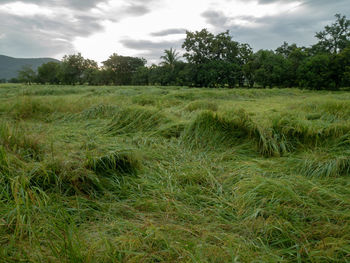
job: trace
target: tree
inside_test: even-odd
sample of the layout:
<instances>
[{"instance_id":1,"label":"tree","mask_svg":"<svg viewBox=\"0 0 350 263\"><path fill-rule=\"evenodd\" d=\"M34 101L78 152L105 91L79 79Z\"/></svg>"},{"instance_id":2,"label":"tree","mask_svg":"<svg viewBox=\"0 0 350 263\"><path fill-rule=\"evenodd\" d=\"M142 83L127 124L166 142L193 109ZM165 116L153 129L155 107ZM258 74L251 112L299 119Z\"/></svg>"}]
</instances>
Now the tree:
<instances>
[{"instance_id":1,"label":"tree","mask_svg":"<svg viewBox=\"0 0 350 263\"><path fill-rule=\"evenodd\" d=\"M58 78L60 70L60 63L54 62L50 62L43 64L39 67L38 68L38 78L37 76L38 82L39 82L43 84L49 83L50 84L58 84L59 82L59 78Z\"/></svg>"},{"instance_id":2,"label":"tree","mask_svg":"<svg viewBox=\"0 0 350 263\"><path fill-rule=\"evenodd\" d=\"M243 70L244 77L247 83L249 88L253 88L256 80L255 77L255 73L259 67L258 62L255 58L254 54L253 54L250 60L245 63L242 67L242 72Z\"/></svg>"},{"instance_id":3,"label":"tree","mask_svg":"<svg viewBox=\"0 0 350 263\"><path fill-rule=\"evenodd\" d=\"M289 58L289 57L293 51L297 49L298 48L296 44L289 45L287 42L284 42L282 45L275 50L276 54L281 55L285 58Z\"/></svg>"},{"instance_id":4,"label":"tree","mask_svg":"<svg viewBox=\"0 0 350 263\"><path fill-rule=\"evenodd\" d=\"M25 83L30 85L31 84L35 81L36 77L36 72L32 69L31 65L24 65L20 71L18 71L18 78L19 82Z\"/></svg>"},{"instance_id":5,"label":"tree","mask_svg":"<svg viewBox=\"0 0 350 263\"><path fill-rule=\"evenodd\" d=\"M135 73L133 74L132 83L134 85L148 85L149 83L149 69L146 67L139 67Z\"/></svg>"},{"instance_id":6,"label":"tree","mask_svg":"<svg viewBox=\"0 0 350 263\"><path fill-rule=\"evenodd\" d=\"M93 60L88 59L84 59L83 64L83 71L81 79L81 82L84 83L95 85L97 85L97 83L96 78L99 73L99 68L97 62Z\"/></svg>"},{"instance_id":7,"label":"tree","mask_svg":"<svg viewBox=\"0 0 350 263\"><path fill-rule=\"evenodd\" d=\"M287 60L283 56L276 54L272 51L268 50L259 50L255 55L254 61L255 65L254 64L255 69L254 76L255 81L263 87L263 88L277 86L284 86L285 82L288 77L288 69Z\"/></svg>"},{"instance_id":8,"label":"tree","mask_svg":"<svg viewBox=\"0 0 350 263\"><path fill-rule=\"evenodd\" d=\"M98 68L97 62L89 59L85 59L80 53L76 54L63 56L59 74L59 79L63 84L67 84L71 85L89 83L92 79L92 75L96 75Z\"/></svg>"},{"instance_id":9,"label":"tree","mask_svg":"<svg viewBox=\"0 0 350 263\"><path fill-rule=\"evenodd\" d=\"M186 38L182 46L187 51L184 55L187 59L189 63L198 64L202 64L214 60L220 60L232 62L237 62L237 59L239 51L239 43L232 40L232 37L230 36L228 31L215 35L207 31L207 29L202 29L204 30L193 32L186 31Z\"/></svg>"},{"instance_id":10,"label":"tree","mask_svg":"<svg viewBox=\"0 0 350 263\"><path fill-rule=\"evenodd\" d=\"M247 65L253 58L253 51L249 44L239 44L239 52L238 57L239 71L238 78L239 86L243 88L245 81L247 82L249 87L252 87L254 84L254 80L253 82L252 76L248 70L253 69L248 66L244 66Z\"/></svg>"},{"instance_id":11,"label":"tree","mask_svg":"<svg viewBox=\"0 0 350 263\"><path fill-rule=\"evenodd\" d=\"M240 61L239 54L240 48L238 42L233 41L228 31L215 35L207 31L207 29L202 29L204 30L193 32L186 31L186 38L182 46L187 51L184 55L187 59L189 63L193 65L193 84L196 86L223 87L225 86L234 87L242 75L242 71L239 65Z\"/></svg>"},{"instance_id":12,"label":"tree","mask_svg":"<svg viewBox=\"0 0 350 263\"><path fill-rule=\"evenodd\" d=\"M339 86L344 87L350 87L350 47L347 47L338 54L336 56L334 64L336 66L332 69L336 72L334 72L334 76L336 76L339 83Z\"/></svg>"},{"instance_id":13,"label":"tree","mask_svg":"<svg viewBox=\"0 0 350 263\"><path fill-rule=\"evenodd\" d=\"M295 43L290 45L286 42L284 42L281 46L276 49L276 54L282 56L286 61L285 60L286 65L284 85L288 87L295 87L299 85L298 76L298 71L299 67L302 63L309 55L309 53L306 48L302 47L298 47Z\"/></svg>"},{"instance_id":14,"label":"tree","mask_svg":"<svg viewBox=\"0 0 350 263\"><path fill-rule=\"evenodd\" d=\"M64 84L74 85L78 83L82 83L83 71L84 73L85 67L84 62L85 60L80 53L76 54L70 55L65 55L62 60L60 73L59 74L60 81Z\"/></svg>"},{"instance_id":15,"label":"tree","mask_svg":"<svg viewBox=\"0 0 350 263\"><path fill-rule=\"evenodd\" d=\"M110 56L108 60L102 62L106 70L110 70L112 73L112 80L114 84L119 85L130 85L132 82L132 78L134 73L136 73L139 67L144 67L145 63L146 65L146 60L142 58L133 57L125 56L120 56L115 53Z\"/></svg>"},{"instance_id":16,"label":"tree","mask_svg":"<svg viewBox=\"0 0 350 263\"><path fill-rule=\"evenodd\" d=\"M319 41L314 48L318 50L321 50L335 54L340 52L350 44L350 20L346 19L346 16L342 16L339 14L335 14L336 22L331 25L327 25L324 30L319 32L315 35L319 40Z\"/></svg>"},{"instance_id":17,"label":"tree","mask_svg":"<svg viewBox=\"0 0 350 263\"><path fill-rule=\"evenodd\" d=\"M176 61L177 62L178 62L178 58L179 54L175 49L170 48L169 50L164 50L164 55L160 57L163 61L162 60L161 65L166 66L168 66L174 69Z\"/></svg>"},{"instance_id":18,"label":"tree","mask_svg":"<svg viewBox=\"0 0 350 263\"><path fill-rule=\"evenodd\" d=\"M300 86L308 89L319 90L325 89L330 90L334 90L338 89L338 85L336 80L334 78L334 65L332 57L327 54L319 54L310 57L305 60L301 65L298 71Z\"/></svg>"},{"instance_id":19,"label":"tree","mask_svg":"<svg viewBox=\"0 0 350 263\"><path fill-rule=\"evenodd\" d=\"M7 82L10 83L19 83L21 82L17 79L19 78L12 78Z\"/></svg>"}]
</instances>

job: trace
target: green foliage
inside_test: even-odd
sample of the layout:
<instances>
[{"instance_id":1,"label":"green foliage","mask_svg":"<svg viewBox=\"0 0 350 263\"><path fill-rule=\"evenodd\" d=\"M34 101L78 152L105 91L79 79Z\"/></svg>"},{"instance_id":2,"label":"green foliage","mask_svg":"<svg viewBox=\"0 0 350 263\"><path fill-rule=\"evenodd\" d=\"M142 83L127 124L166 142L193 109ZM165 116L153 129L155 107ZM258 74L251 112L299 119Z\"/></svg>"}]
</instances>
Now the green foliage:
<instances>
[{"instance_id":1,"label":"green foliage","mask_svg":"<svg viewBox=\"0 0 350 263\"><path fill-rule=\"evenodd\" d=\"M255 61L252 63L255 63L254 68L256 69L254 73L254 78L256 82L265 88L267 87L282 86L285 84L288 79L288 64L287 60L280 55L276 54L273 51L261 50L255 54Z\"/></svg>"},{"instance_id":2,"label":"green foliage","mask_svg":"<svg viewBox=\"0 0 350 263\"><path fill-rule=\"evenodd\" d=\"M349 46L350 42L350 20L346 19L346 17L339 14L335 14L336 22L331 25L327 25L323 31L316 33L316 37L320 41L316 44L316 48L322 51L331 53L336 54L340 52L345 48Z\"/></svg>"},{"instance_id":3,"label":"green foliage","mask_svg":"<svg viewBox=\"0 0 350 263\"><path fill-rule=\"evenodd\" d=\"M142 58L131 57L125 56L120 56L115 53L110 56L108 60L104 61L103 64L105 69L110 70L112 78L113 84L118 85L129 85L132 83L132 79L133 75L139 68L144 66L147 62Z\"/></svg>"},{"instance_id":4,"label":"green foliage","mask_svg":"<svg viewBox=\"0 0 350 263\"><path fill-rule=\"evenodd\" d=\"M59 80L60 64L56 62L47 62L49 63L42 64L38 69L38 74L37 78L39 83L46 84L46 83L53 84L59 84Z\"/></svg>"},{"instance_id":5,"label":"green foliage","mask_svg":"<svg viewBox=\"0 0 350 263\"><path fill-rule=\"evenodd\" d=\"M29 84L29 85L36 81L36 73L32 68L30 65L24 65L20 71L18 71L18 81L22 83Z\"/></svg>"},{"instance_id":6,"label":"green foliage","mask_svg":"<svg viewBox=\"0 0 350 263\"><path fill-rule=\"evenodd\" d=\"M182 46L187 52L183 55L187 59L189 63L195 65L193 68L194 69L192 81L195 86L202 87L224 87L227 85L230 87L234 87L239 81L239 71L240 73L239 63L242 58L239 58L240 50L240 46L238 42L233 41L228 31L215 35L209 32L205 28L204 30L193 32L186 31L186 38ZM246 52L246 45L242 47Z\"/></svg>"},{"instance_id":7,"label":"green foliage","mask_svg":"<svg viewBox=\"0 0 350 263\"><path fill-rule=\"evenodd\" d=\"M92 60L86 59L79 53L78 54L68 55L63 57L59 74L59 79L62 84L68 84L72 85L79 84L83 84L87 81L92 80L92 76L93 72L98 69L97 62Z\"/></svg>"},{"instance_id":8,"label":"green foliage","mask_svg":"<svg viewBox=\"0 0 350 263\"><path fill-rule=\"evenodd\" d=\"M325 90L337 90L350 85L349 50L349 20L344 16L337 14L335 23L327 27L316 35L320 42L310 48L299 47L295 44L284 43L274 51L270 50L260 50L254 53L251 47L247 44L234 41L228 31L220 33L216 35L205 29L193 32L187 31L182 47L185 51L183 55L187 62L180 61L179 52L172 48L164 50L164 55L160 57L161 61L158 65L147 66L144 58L121 56L115 53L103 62L103 67L99 68L95 61L83 58L80 53L63 57L61 64L50 62L42 65L39 70L37 79L34 71L23 70L20 81L29 84L35 81L52 84L127 85L151 85L223 88L227 87L231 88L248 86L250 88L256 86L264 88L273 87L285 88L298 87L305 89Z\"/></svg>"},{"instance_id":9,"label":"green foliage","mask_svg":"<svg viewBox=\"0 0 350 263\"><path fill-rule=\"evenodd\" d=\"M175 49L170 48L169 50L164 50L164 55L160 57L163 61L162 60L161 65L166 66L168 66L173 69L175 67L175 63L178 62L178 58L179 54Z\"/></svg>"},{"instance_id":10,"label":"green foliage","mask_svg":"<svg viewBox=\"0 0 350 263\"><path fill-rule=\"evenodd\" d=\"M270 50L260 50L254 53L249 44L235 42L228 31L214 34L205 29L193 32L187 31L185 40L182 45L187 62L181 61L178 50L172 48L164 50L164 55L160 57L161 61L158 65L146 66L146 59L135 57L123 56L113 53L103 64L100 69L95 61L83 58L80 53L63 57L61 64L51 62L44 64L39 68L38 75L32 70L26 69L21 72L19 81L28 84L34 82L54 84L125 85L152 85L201 87L220 88L253 87L271 88L275 87L284 88L296 87L315 90L337 90L350 86L349 31L350 21L344 16L337 14L335 23L325 27L325 30L315 34L319 42L310 48L304 47L299 47L295 44L284 43L274 51ZM14 78L11 82L18 82Z\"/></svg>"},{"instance_id":11,"label":"green foliage","mask_svg":"<svg viewBox=\"0 0 350 263\"><path fill-rule=\"evenodd\" d=\"M303 62L298 70L298 74L300 82L300 86L306 88L318 90L326 89L335 90L339 88L338 84L335 80L333 76L334 72L332 72L333 62L332 58L328 55L324 54L321 54L310 57Z\"/></svg>"}]
</instances>

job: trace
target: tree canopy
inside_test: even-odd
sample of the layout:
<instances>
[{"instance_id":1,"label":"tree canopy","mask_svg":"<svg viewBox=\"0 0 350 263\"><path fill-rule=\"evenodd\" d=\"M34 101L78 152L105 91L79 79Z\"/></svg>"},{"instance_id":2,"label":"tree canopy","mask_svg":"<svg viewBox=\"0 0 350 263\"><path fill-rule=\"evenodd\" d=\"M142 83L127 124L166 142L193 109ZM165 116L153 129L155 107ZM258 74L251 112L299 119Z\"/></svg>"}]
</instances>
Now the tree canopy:
<instances>
[{"instance_id":1,"label":"tree canopy","mask_svg":"<svg viewBox=\"0 0 350 263\"><path fill-rule=\"evenodd\" d=\"M285 42L275 50L259 50L254 52L249 44L235 41L229 31L214 34L205 29L193 32L187 30L185 39L182 45L184 61L180 59L180 52L173 48L165 49L158 65L148 65L146 60L138 57L124 56L114 53L99 67L98 63L92 60L84 58L80 53L64 56L61 63L49 62L39 67L37 72L27 67L21 70L18 77L20 81L29 84L33 82L57 84L124 85L182 85L200 87L210 87L214 88L223 87L233 88L238 87L259 87L263 88L272 87L296 87L320 90L324 89L337 90L343 87L350 86L350 21L344 16L335 14L336 21L330 25L325 26L324 30L315 34L318 43L309 47L302 47Z\"/></svg>"}]
</instances>

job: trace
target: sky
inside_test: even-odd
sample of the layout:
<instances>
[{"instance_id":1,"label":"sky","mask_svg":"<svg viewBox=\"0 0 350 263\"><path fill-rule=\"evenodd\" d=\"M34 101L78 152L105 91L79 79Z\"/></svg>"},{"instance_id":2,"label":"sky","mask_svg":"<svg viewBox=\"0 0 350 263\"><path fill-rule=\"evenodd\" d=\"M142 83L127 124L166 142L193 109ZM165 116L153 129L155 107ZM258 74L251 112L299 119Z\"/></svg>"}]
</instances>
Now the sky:
<instances>
[{"instance_id":1,"label":"sky","mask_svg":"<svg viewBox=\"0 0 350 263\"><path fill-rule=\"evenodd\" d=\"M149 64L158 62L165 49L174 48L181 52L181 46L186 36L186 31L197 31L206 28L215 34L229 30L235 41L250 44L254 50L265 49L274 49L282 45L284 41L304 46L310 46L317 41L314 36L316 32L323 30L324 26L331 24L335 21L334 15L338 13L350 17L350 0L55 0L23 0L19 1L7 0L0 0L0 54L16 57L51 57L60 59L66 54L72 54L80 52L85 58L93 59L99 62L105 61L114 53L125 56L134 56L146 58Z\"/></svg>"}]
</instances>

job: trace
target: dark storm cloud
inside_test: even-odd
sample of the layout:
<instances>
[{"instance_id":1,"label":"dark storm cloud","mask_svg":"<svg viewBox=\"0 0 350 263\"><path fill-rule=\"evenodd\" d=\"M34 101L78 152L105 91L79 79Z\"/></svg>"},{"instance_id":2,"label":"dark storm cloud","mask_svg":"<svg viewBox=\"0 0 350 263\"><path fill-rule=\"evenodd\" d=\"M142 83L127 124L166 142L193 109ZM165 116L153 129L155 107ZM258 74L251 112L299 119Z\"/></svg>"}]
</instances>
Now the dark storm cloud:
<instances>
[{"instance_id":1,"label":"dark storm cloud","mask_svg":"<svg viewBox=\"0 0 350 263\"><path fill-rule=\"evenodd\" d=\"M163 36L173 35L180 34L184 34L186 33L186 29L180 28L171 28L173 29L168 29L156 32L151 33L152 36L160 37Z\"/></svg>"},{"instance_id":2,"label":"dark storm cloud","mask_svg":"<svg viewBox=\"0 0 350 263\"><path fill-rule=\"evenodd\" d=\"M335 21L335 13L350 14L350 6L347 0L332 1L324 0L306 0L301 2L300 9L292 9L274 16L267 16L259 18L246 16L234 17L226 16L221 10L209 10L201 14L205 21L212 26L216 32L221 32L229 29L235 40L242 42L248 43L255 49L274 49L281 45L284 41L291 43L296 43L299 45L309 46L313 44L317 41L314 36L316 32L323 30L324 26ZM259 4L266 4L276 2L286 3L288 1L260 0ZM250 25L240 25L236 22L241 20L253 23ZM296 2L291 0L290 2Z\"/></svg>"}]
</instances>

